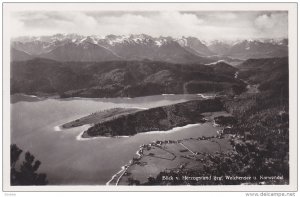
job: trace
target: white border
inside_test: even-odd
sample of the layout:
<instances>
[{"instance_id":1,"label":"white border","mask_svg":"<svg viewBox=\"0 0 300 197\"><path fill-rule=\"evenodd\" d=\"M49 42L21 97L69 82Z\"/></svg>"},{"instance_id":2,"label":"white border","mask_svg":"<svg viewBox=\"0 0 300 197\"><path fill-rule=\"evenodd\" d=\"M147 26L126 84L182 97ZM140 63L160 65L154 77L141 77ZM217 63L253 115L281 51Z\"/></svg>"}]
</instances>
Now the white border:
<instances>
[{"instance_id":1,"label":"white border","mask_svg":"<svg viewBox=\"0 0 300 197\"><path fill-rule=\"evenodd\" d=\"M3 6L3 94L3 164L3 190L6 191L274 191L296 191L297 189L297 107L297 14L297 3L4 3ZM230 186L225 185L211 186L142 186L135 187L129 186L37 186L10 186L9 182L10 174L9 152L10 142L10 50L10 37L9 33L10 17L10 12L19 11L36 11L34 10L61 11L102 11L106 10L115 11L167 11L171 10L186 11L252 11L273 10L288 11L289 15L289 71L290 105L289 109L290 115L290 141L289 145L290 155L290 185L268 185L260 186L256 185Z\"/></svg>"}]
</instances>

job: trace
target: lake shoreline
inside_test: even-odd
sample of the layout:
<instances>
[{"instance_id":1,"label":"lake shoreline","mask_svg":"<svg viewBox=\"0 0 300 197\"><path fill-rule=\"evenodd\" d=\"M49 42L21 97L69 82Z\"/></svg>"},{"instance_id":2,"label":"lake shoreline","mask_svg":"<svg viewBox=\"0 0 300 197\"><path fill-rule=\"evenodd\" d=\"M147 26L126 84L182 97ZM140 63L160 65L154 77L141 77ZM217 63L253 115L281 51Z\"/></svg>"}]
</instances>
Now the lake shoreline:
<instances>
[{"instance_id":1,"label":"lake shoreline","mask_svg":"<svg viewBox=\"0 0 300 197\"><path fill-rule=\"evenodd\" d=\"M204 100L193 100L165 106L152 108L145 110L135 111L110 118L105 121L96 124L83 133L82 137L86 138L98 136L113 136L134 135L134 134L152 131L165 131L170 130L176 127L181 127L190 124L202 123L206 122L203 118L205 117L200 113L209 112L223 111L223 105L219 99L206 99Z\"/></svg>"},{"instance_id":2,"label":"lake shoreline","mask_svg":"<svg viewBox=\"0 0 300 197\"><path fill-rule=\"evenodd\" d=\"M131 104L127 98L119 101L120 104L101 102L96 102L92 100L69 100L65 101L57 99L47 99L42 101L32 102L20 102L12 106L13 123L18 123L26 133L22 135L18 135L20 127L12 127L14 133L13 138L15 143L20 144L20 146L36 155L42 163L41 170L49 176L49 184L54 185L68 184L70 182L77 184L82 184L89 183L105 185L112 175L119 171L124 161L129 161L139 146L161 138L170 139L180 139L197 136L198 131L205 134L217 132L210 126L188 126L188 128L182 127L184 131L180 132L143 133L128 137L128 135L123 137L117 136L105 138L100 137L96 137L88 141L82 140L79 134L83 131L78 127L64 130L60 130L63 123L82 116L92 113L95 109L104 110L116 107L136 107L151 108L159 106L171 105L174 103L182 102L191 97L173 96L168 97L162 96L141 98L138 104ZM33 147L28 147L26 141L23 141L25 137L37 144ZM54 153L50 157L43 154L46 150ZM30 111L31 117L19 119L25 114L28 114ZM28 120L35 120L32 125L27 125ZM112 158L111 155L117 155L123 153L116 158ZM49 111L53 116L46 115ZM75 138L79 135L80 142ZM80 175L81 179L75 179ZM97 162L97 166L92 165ZM82 163L80 167L78 162ZM137 101L132 99L134 103ZM106 149L109 148L109 153ZM22 116L19 116L20 112Z\"/></svg>"},{"instance_id":3,"label":"lake shoreline","mask_svg":"<svg viewBox=\"0 0 300 197\"><path fill-rule=\"evenodd\" d=\"M225 135L223 131L225 128L218 125L213 125L213 122L211 120L207 123L211 123L214 127L220 127L220 131L219 129L215 134L216 135L208 136L199 136L198 138L194 138L184 139L173 141L175 140L158 141L154 141L148 144L142 144L136 152L135 155L137 155L126 164L122 166L121 167L120 171L112 175L111 179L105 184L108 186L116 185L114 186L123 185L128 185L130 184L128 180L124 181L125 180L121 181L124 176L130 176L133 172L129 169L135 165L139 165L143 166L140 161L145 156L144 152L150 148L151 150L151 147L156 147L161 148L162 146L166 147L170 144L180 144L184 147L188 149L188 151L192 153L194 155L198 155L205 154L205 152L193 152L181 143L196 140L201 141L206 140L211 141L217 139L223 139L229 142L231 138L227 135ZM176 128L175 131L179 131L183 129L193 127L202 124L192 124L185 126ZM135 174L138 174L142 173L144 167L141 167L140 171L136 169L134 170ZM133 180L139 183L142 183L142 181L138 179ZM151 132L148 132L144 134L151 134ZM212 114L212 118L215 115L216 114ZM173 130L174 129L166 131L169 132ZM208 114L207 116L209 118L211 118ZM163 132L165 131L161 132L159 133L165 133Z\"/></svg>"},{"instance_id":4,"label":"lake shoreline","mask_svg":"<svg viewBox=\"0 0 300 197\"><path fill-rule=\"evenodd\" d=\"M176 93L172 94L156 94L144 96L126 97L118 97L120 96L112 97L82 97L84 96L77 97L79 96L62 97L58 94L36 94L30 93L32 94L20 93L15 93L10 95L11 99L11 103L15 103L25 101L27 101L27 99L23 99L27 97L28 97L32 99L32 101L36 101L40 100L41 101L47 99L69 100L88 100L103 101L113 99L127 99L129 100L142 98L160 96L166 97L179 96L195 96L195 98L199 97L204 99L208 99L216 97L219 93L204 92L206 93L191 93L187 94L179 93L181 94ZM19 99L14 99L14 97L22 97Z\"/></svg>"},{"instance_id":5,"label":"lake shoreline","mask_svg":"<svg viewBox=\"0 0 300 197\"><path fill-rule=\"evenodd\" d=\"M207 122L203 123L191 124L180 127L176 127L166 131L153 131L147 132L142 134L146 135L157 134L171 133L182 130L183 129L191 128L199 125L207 123L211 123L213 127L221 127L219 128L221 129L216 131L215 135L214 135L210 137L200 137L197 139L205 140L215 138L224 138L227 140L232 139L225 135L224 134L224 129L228 127L223 127L218 124L215 124L215 117L224 116L232 116L225 111L221 111L219 112L203 113ZM128 170L131 165L135 165L133 160L140 160L143 156L143 150L145 147L152 146L158 143L154 142L150 143L146 145L144 144L139 147L139 149L134 154L138 156L136 157L135 157L126 164L122 166L121 167L120 171L112 175L111 179L105 184L108 186L112 186L113 183L116 187L117 186L124 175L125 174L126 174ZM165 141L164 144L173 143L171 139L170 141ZM178 140L178 144L180 141L182 140ZM160 141L159 144L161 145ZM189 139L184 139L187 140Z\"/></svg>"}]
</instances>

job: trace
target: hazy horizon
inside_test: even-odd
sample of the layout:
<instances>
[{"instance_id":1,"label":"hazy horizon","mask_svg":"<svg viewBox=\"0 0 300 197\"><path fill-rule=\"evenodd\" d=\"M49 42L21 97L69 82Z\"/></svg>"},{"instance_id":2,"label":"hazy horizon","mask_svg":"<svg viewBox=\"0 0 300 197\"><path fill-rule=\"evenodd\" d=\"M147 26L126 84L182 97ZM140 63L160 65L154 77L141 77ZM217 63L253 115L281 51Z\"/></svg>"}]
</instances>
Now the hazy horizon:
<instances>
[{"instance_id":1,"label":"hazy horizon","mask_svg":"<svg viewBox=\"0 0 300 197\"><path fill-rule=\"evenodd\" d=\"M146 34L152 37L168 36L176 38L192 36L204 41L222 40L230 42L238 40L251 39L255 40L260 39L281 39L288 38L288 13L285 11L218 11L181 12L183 11L161 12L146 11L140 12L111 11L99 12L82 12L78 11L58 12L43 11L35 12L27 11L25 12L14 12L11 17L12 19L11 33L12 37L33 36L48 36L58 34L77 34L85 36L90 36L95 35L104 36L112 34L115 35Z\"/></svg>"},{"instance_id":2,"label":"hazy horizon","mask_svg":"<svg viewBox=\"0 0 300 197\"><path fill-rule=\"evenodd\" d=\"M119 35L117 34L97 35L93 34L94 35L84 35L76 33L53 33L55 34L47 35L38 35L32 36L28 35L24 36L20 36L12 37L11 40L13 41L17 41L24 40L21 38L28 38L35 39L39 37L51 37L59 35L67 36L74 35L86 37L97 37L99 40L99 38L104 39L108 36L112 35L116 36L127 37L140 35L144 35L151 36L149 35L144 33L136 34ZM180 36L176 37L172 36L156 36L158 37L150 36L153 38L158 38L162 37L163 38L170 37L174 39L179 39L191 37L199 39L199 40L208 44L211 43L218 41L229 44L231 44L238 41L242 41L246 40L251 41L251 40L256 41L275 40L278 41L286 39L288 39L288 37L268 38L264 37L251 39L243 38L245 39L234 39L236 40L221 39L207 40L199 38L192 36Z\"/></svg>"}]
</instances>

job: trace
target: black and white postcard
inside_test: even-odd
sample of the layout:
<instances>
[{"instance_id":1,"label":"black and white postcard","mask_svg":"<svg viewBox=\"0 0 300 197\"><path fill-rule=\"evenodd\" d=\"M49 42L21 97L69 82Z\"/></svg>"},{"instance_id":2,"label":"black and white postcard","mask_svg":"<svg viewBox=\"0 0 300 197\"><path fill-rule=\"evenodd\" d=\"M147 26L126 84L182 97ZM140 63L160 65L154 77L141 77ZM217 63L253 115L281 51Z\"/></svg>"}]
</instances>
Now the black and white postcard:
<instances>
[{"instance_id":1,"label":"black and white postcard","mask_svg":"<svg viewBox=\"0 0 300 197\"><path fill-rule=\"evenodd\" d=\"M3 191L208 191L297 191L297 3L4 3L3 8L3 173Z\"/></svg>"}]
</instances>

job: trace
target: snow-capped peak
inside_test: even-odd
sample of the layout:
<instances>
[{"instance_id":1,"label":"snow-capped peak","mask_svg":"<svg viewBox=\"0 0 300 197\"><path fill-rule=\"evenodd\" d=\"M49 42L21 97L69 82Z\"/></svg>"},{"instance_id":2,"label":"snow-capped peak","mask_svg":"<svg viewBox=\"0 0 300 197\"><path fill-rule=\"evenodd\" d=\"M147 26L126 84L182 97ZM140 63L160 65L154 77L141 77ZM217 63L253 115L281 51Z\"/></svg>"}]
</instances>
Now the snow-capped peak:
<instances>
[{"instance_id":1,"label":"snow-capped peak","mask_svg":"<svg viewBox=\"0 0 300 197\"><path fill-rule=\"evenodd\" d=\"M226 61L224 60L218 60L218 61L206 64L204 65L215 65L219 63L226 63Z\"/></svg>"},{"instance_id":2,"label":"snow-capped peak","mask_svg":"<svg viewBox=\"0 0 300 197\"><path fill-rule=\"evenodd\" d=\"M155 44L159 47L163 45L163 43L157 40L156 39Z\"/></svg>"},{"instance_id":3,"label":"snow-capped peak","mask_svg":"<svg viewBox=\"0 0 300 197\"><path fill-rule=\"evenodd\" d=\"M97 40L92 37L88 36L82 39L77 43L81 44L87 42L94 44L97 44Z\"/></svg>"}]
</instances>

